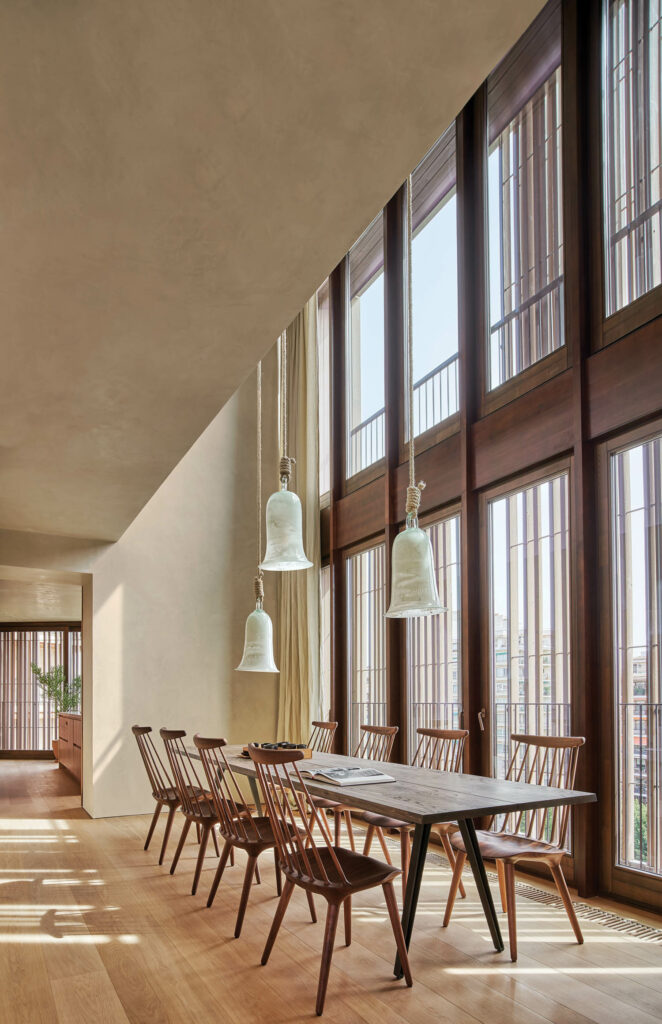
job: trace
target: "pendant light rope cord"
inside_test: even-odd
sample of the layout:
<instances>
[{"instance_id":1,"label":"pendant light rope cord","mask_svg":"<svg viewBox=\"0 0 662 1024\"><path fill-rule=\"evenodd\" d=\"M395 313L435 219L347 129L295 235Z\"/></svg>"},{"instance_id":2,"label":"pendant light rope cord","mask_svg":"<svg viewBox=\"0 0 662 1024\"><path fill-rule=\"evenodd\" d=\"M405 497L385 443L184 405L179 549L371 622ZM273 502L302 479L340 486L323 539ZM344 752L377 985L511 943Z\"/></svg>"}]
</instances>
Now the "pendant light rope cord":
<instances>
[{"instance_id":1,"label":"pendant light rope cord","mask_svg":"<svg viewBox=\"0 0 662 1024\"><path fill-rule=\"evenodd\" d=\"M409 484L407 489L406 512L408 521L417 517L421 499L421 492L425 487L425 481L415 482L415 456L413 356L413 260L412 256L413 216L412 185L412 176L409 174L407 186L407 301L408 309L407 332L408 382L408 402L409 458Z\"/></svg>"},{"instance_id":2,"label":"pendant light rope cord","mask_svg":"<svg viewBox=\"0 0 662 1024\"><path fill-rule=\"evenodd\" d=\"M262 476L262 373L261 360L257 366L257 422L256 426L257 446L257 559L258 570L254 582L254 586L256 602L262 602L264 596L263 571L259 567L262 555L262 496L261 492Z\"/></svg>"},{"instance_id":3,"label":"pendant light rope cord","mask_svg":"<svg viewBox=\"0 0 662 1024\"><path fill-rule=\"evenodd\" d=\"M280 348L281 352L280 363L280 396L281 432L282 448L279 469L280 480L284 478L289 481L292 470L292 466L296 460L288 456L288 421L287 416L288 412L287 393L287 332L283 331L280 340Z\"/></svg>"}]
</instances>

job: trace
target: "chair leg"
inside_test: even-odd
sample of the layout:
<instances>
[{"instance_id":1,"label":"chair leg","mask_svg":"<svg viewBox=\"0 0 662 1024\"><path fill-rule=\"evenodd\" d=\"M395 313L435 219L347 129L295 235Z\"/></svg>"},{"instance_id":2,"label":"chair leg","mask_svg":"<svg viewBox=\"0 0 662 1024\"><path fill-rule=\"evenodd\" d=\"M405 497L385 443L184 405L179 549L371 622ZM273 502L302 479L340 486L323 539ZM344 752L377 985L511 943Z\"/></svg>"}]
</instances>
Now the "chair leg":
<instances>
[{"instance_id":1,"label":"chair leg","mask_svg":"<svg viewBox=\"0 0 662 1024\"><path fill-rule=\"evenodd\" d=\"M281 895L261 959L261 964L265 966L268 960L295 886L294 882L286 877Z\"/></svg>"},{"instance_id":2,"label":"chair leg","mask_svg":"<svg viewBox=\"0 0 662 1024\"><path fill-rule=\"evenodd\" d=\"M161 810L163 805L159 802L157 802L144 846L144 851L148 850L150 842L154 832Z\"/></svg>"},{"instance_id":3,"label":"chair leg","mask_svg":"<svg viewBox=\"0 0 662 1024\"><path fill-rule=\"evenodd\" d=\"M236 921L234 934L235 938L239 938L241 931L251 886L257 863L257 857L253 856L248 856L248 858L237 917Z\"/></svg>"},{"instance_id":4,"label":"chair leg","mask_svg":"<svg viewBox=\"0 0 662 1024\"><path fill-rule=\"evenodd\" d=\"M158 865L162 865L171 831L175 812L177 808L176 805L170 805L161 849Z\"/></svg>"},{"instance_id":5,"label":"chair leg","mask_svg":"<svg viewBox=\"0 0 662 1024\"><path fill-rule=\"evenodd\" d=\"M343 902L344 912L344 923L345 945L347 946L351 945L351 938L352 902L351 895L346 897Z\"/></svg>"},{"instance_id":6,"label":"chair leg","mask_svg":"<svg viewBox=\"0 0 662 1024\"><path fill-rule=\"evenodd\" d=\"M317 918L313 895L311 891L307 889L307 899L311 916L312 923L317 923Z\"/></svg>"},{"instance_id":7,"label":"chair leg","mask_svg":"<svg viewBox=\"0 0 662 1024\"><path fill-rule=\"evenodd\" d=\"M215 850L216 856L219 857L220 855L216 831L216 827L212 827L211 832Z\"/></svg>"},{"instance_id":8,"label":"chair leg","mask_svg":"<svg viewBox=\"0 0 662 1024\"><path fill-rule=\"evenodd\" d=\"M281 871L279 863L279 856L277 847L274 847L274 859L275 869L276 883L277 895L280 896L282 891L282 886Z\"/></svg>"},{"instance_id":9,"label":"chair leg","mask_svg":"<svg viewBox=\"0 0 662 1024\"><path fill-rule=\"evenodd\" d=\"M452 871L454 870L456 857L448 836L443 833L440 837L444 851L449 862ZM459 887L459 894L462 899L466 898L466 892L462 881L460 878Z\"/></svg>"},{"instance_id":10,"label":"chair leg","mask_svg":"<svg viewBox=\"0 0 662 1024\"><path fill-rule=\"evenodd\" d=\"M186 817L180 838L170 870L170 875L174 874L178 861L191 825L191 820Z\"/></svg>"},{"instance_id":11,"label":"chair leg","mask_svg":"<svg viewBox=\"0 0 662 1024\"><path fill-rule=\"evenodd\" d=\"M500 894L502 909L503 913L507 911L507 899L504 868L503 860L496 859L496 863Z\"/></svg>"},{"instance_id":12,"label":"chair leg","mask_svg":"<svg viewBox=\"0 0 662 1024\"><path fill-rule=\"evenodd\" d=\"M516 963L517 957L516 911L515 888L515 869L514 864L510 861L504 861L504 870L506 897L506 903L509 934L509 941L511 961Z\"/></svg>"},{"instance_id":13,"label":"chair leg","mask_svg":"<svg viewBox=\"0 0 662 1024\"><path fill-rule=\"evenodd\" d=\"M408 987L411 987L413 983L408 958L408 953L403 932L392 882L387 882L382 885L386 902L403 973Z\"/></svg>"},{"instance_id":14,"label":"chair leg","mask_svg":"<svg viewBox=\"0 0 662 1024\"><path fill-rule=\"evenodd\" d=\"M205 858L205 853L209 839L209 828L203 828L200 843L200 848L198 851L198 858L195 864L195 873L193 876L193 884L191 887L191 896L194 896L198 890L198 883L200 880L200 873L202 870L202 865Z\"/></svg>"},{"instance_id":15,"label":"chair leg","mask_svg":"<svg viewBox=\"0 0 662 1024\"><path fill-rule=\"evenodd\" d=\"M196 836L198 844L200 844L201 840L201 833L200 824L196 822Z\"/></svg>"},{"instance_id":16,"label":"chair leg","mask_svg":"<svg viewBox=\"0 0 662 1024\"><path fill-rule=\"evenodd\" d=\"M328 904L323 948L316 1003L316 1012L319 1017L322 1013L324 1005L334 944L335 937L339 915L339 904L330 902Z\"/></svg>"},{"instance_id":17,"label":"chair leg","mask_svg":"<svg viewBox=\"0 0 662 1024\"><path fill-rule=\"evenodd\" d=\"M383 831L381 827L377 827L376 832L379 841L381 846L382 852L387 863L391 866L392 862L389 850L385 839Z\"/></svg>"},{"instance_id":18,"label":"chair leg","mask_svg":"<svg viewBox=\"0 0 662 1024\"><path fill-rule=\"evenodd\" d=\"M232 846L230 852L230 867L234 867L235 863L234 848L234 846Z\"/></svg>"},{"instance_id":19,"label":"chair leg","mask_svg":"<svg viewBox=\"0 0 662 1024\"><path fill-rule=\"evenodd\" d=\"M400 831L401 854L401 862L403 897L403 905L406 897L407 875L408 875L411 847L411 842L409 830L404 829Z\"/></svg>"},{"instance_id":20,"label":"chair leg","mask_svg":"<svg viewBox=\"0 0 662 1024\"><path fill-rule=\"evenodd\" d=\"M375 833L375 826L369 825L366 836L363 852L363 856L368 856L371 848L372 843Z\"/></svg>"},{"instance_id":21,"label":"chair leg","mask_svg":"<svg viewBox=\"0 0 662 1024\"><path fill-rule=\"evenodd\" d=\"M347 809L344 811L344 815L351 849L355 853L355 843L352 824L351 811Z\"/></svg>"},{"instance_id":22,"label":"chair leg","mask_svg":"<svg viewBox=\"0 0 662 1024\"><path fill-rule=\"evenodd\" d=\"M221 855L219 863L217 867L207 901L207 907L211 907L213 903L215 896L229 856L233 848L232 844L230 840L226 840Z\"/></svg>"},{"instance_id":23,"label":"chair leg","mask_svg":"<svg viewBox=\"0 0 662 1024\"><path fill-rule=\"evenodd\" d=\"M450 921L455 900L458 890L461 878L463 868L467 858L466 852L458 851L456 855L454 868L443 922L443 927L447 927Z\"/></svg>"},{"instance_id":24,"label":"chair leg","mask_svg":"<svg viewBox=\"0 0 662 1024\"><path fill-rule=\"evenodd\" d=\"M261 878L258 865L256 861L255 870L255 880L257 884L261 884Z\"/></svg>"},{"instance_id":25,"label":"chair leg","mask_svg":"<svg viewBox=\"0 0 662 1024\"><path fill-rule=\"evenodd\" d=\"M550 865L552 874L558 891L563 903L578 943L583 944L583 937L580 926L575 913L571 898L563 873L561 865Z\"/></svg>"}]
</instances>

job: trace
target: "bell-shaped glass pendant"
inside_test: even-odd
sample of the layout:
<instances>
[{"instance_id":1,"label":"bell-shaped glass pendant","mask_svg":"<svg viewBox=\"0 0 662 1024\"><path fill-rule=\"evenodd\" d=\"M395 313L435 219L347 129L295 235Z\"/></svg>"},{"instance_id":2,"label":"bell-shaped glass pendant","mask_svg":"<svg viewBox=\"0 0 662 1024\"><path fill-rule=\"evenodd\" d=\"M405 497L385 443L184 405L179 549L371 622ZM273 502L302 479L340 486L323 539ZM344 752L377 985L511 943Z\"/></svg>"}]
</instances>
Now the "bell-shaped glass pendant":
<instances>
[{"instance_id":1,"label":"bell-shaped glass pendant","mask_svg":"<svg viewBox=\"0 0 662 1024\"><path fill-rule=\"evenodd\" d=\"M262 608L259 600L255 609L247 618L245 628L245 640L243 657L236 671L276 673L280 671L275 663L273 651L273 629L270 617Z\"/></svg>"},{"instance_id":2,"label":"bell-shaped glass pendant","mask_svg":"<svg viewBox=\"0 0 662 1024\"><path fill-rule=\"evenodd\" d=\"M261 570L274 571L290 571L310 568L312 564L306 556L303 547L302 506L298 496L287 489L287 479L281 478L281 489L270 496L266 508L266 526L267 540L264 560L260 564Z\"/></svg>"},{"instance_id":3,"label":"bell-shaped glass pendant","mask_svg":"<svg viewBox=\"0 0 662 1024\"><path fill-rule=\"evenodd\" d=\"M385 617L396 618L409 618L437 614L446 610L440 603L434 568L433 553L428 535L417 524L409 525L395 538L392 549L392 573L391 602Z\"/></svg>"}]
</instances>

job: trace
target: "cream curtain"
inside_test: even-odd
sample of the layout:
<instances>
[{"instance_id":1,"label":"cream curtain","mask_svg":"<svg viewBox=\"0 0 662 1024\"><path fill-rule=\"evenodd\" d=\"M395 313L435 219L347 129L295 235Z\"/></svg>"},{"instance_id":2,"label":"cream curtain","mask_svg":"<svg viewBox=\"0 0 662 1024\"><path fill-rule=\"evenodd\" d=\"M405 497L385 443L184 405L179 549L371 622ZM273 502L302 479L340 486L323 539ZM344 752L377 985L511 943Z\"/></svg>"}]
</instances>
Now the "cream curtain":
<instances>
[{"instance_id":1,"label":"cream curtain","mask_svg":"<svg viewBox=\"0 0 662 1024\"><path fill-rule=\"evenodd\" d=\"M290 486L298 494L303 506L304 550L314 566L309 570L280 573L279 590L279 682L278 739L305 743L309 738L312 720L320 716L321 700L320 675L320 534L319 523L318 396L317 317L316 298L312 297L287 330L287 374L289 455L296 459Z\"/></svg>"}]
</instances>

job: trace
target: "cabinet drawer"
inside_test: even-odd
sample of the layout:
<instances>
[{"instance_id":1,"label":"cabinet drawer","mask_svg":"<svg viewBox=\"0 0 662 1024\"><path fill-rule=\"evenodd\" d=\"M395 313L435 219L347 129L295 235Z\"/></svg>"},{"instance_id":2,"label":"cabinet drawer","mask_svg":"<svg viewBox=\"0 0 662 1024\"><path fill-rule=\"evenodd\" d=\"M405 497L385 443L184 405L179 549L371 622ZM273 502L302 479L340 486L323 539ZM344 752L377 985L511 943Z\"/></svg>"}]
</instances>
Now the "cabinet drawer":
<instances>
[{"instance_id":1,"label":"cabinet drawer","mask_svg":"<svg viewBox=\"0 0 662 1024\"><path fill-rule=\"evenodd\" d=\"M72 731L72 737L73 743L79 747L82 747L82 719L71 719Z\"/></svg>"}]
</instances>

